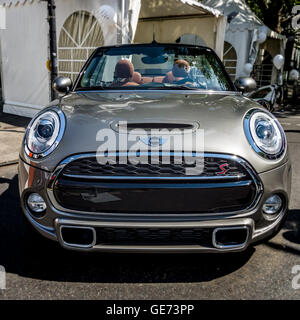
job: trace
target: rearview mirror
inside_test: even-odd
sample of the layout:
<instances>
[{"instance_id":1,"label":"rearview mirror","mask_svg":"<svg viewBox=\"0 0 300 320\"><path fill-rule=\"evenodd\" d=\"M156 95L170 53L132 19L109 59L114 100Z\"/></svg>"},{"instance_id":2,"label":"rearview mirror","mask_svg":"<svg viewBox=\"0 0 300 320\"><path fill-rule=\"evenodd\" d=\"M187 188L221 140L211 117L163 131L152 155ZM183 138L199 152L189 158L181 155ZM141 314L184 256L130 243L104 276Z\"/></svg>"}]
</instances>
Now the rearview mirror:
<instances>
[{"instance_id":1,"label":"rearview mirror","mask_svg":"<svg viewBox=\"0 0 300 320\"><path fill-rule=\"evenodd\" d=\"M257 86L256 82L253 78L249 77L241 77L243 78L238 78L234 83L237 89L243 93L251 92L251 91L255 90Z\"/></svg>"},{"instance_id":2,"label":"rearview mirror","mask_svg":"<svg viewBox=\"0 0 300 320\"><path fill-rule=\"evenodd\" d=\"M53 89L55 90L60 94L66 94L71 90L72 86L72 81L70 78L66 77L58 77L54 80L53 85Z\"/></svg>"},{"instance_id":3,"label":"rearview mirror","mask_svg":"<svg viewBox=\"0 0 300 320\"><path fill-rule=\"evenodd\" d=\"M162 64L168 61L168 57L164 56L161 55L161 56L154 57L148 56L141 58L142 62L145 64Z\"/></svg>"}]
</instances>

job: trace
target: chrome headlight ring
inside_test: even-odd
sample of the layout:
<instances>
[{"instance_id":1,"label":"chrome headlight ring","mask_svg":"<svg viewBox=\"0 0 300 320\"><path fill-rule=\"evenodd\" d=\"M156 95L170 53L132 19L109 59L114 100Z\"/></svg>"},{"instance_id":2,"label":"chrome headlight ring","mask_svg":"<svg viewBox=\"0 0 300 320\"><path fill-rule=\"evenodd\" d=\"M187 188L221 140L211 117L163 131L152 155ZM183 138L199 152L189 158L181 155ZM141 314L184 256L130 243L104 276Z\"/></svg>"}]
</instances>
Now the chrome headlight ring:
<instances>
[{"instance_id":1,"label":"chrome headlight ring","mask_svg":"<svg viewBox=\"0 0 300 320\"><path fill-rule=\"evenodd\" d=\"M276 160L282 157L285 153L287 149L287 141L286 136L282 127L278 120L270 113L259 109L251 109L246 115L244 119L244 128L245 134L251 146L256 152L260 156L265 159L272 160Z\"/></svg>"},{"instance_id":2,"label":"chrome headlight ring","mask_svg":"<svg viewBox=\"0 0 300 320\"><path fill-rule=\"evenodd\" d=\"M63 112L59 109L55 108L49 108L44 110L34 117L29 124L26 130L24 138L24 150L26 155L31 159L39 159L43 158L47 156L54 151L62 139L65 131L66 123L65 116Z\"/></svg>"}]
</instances>

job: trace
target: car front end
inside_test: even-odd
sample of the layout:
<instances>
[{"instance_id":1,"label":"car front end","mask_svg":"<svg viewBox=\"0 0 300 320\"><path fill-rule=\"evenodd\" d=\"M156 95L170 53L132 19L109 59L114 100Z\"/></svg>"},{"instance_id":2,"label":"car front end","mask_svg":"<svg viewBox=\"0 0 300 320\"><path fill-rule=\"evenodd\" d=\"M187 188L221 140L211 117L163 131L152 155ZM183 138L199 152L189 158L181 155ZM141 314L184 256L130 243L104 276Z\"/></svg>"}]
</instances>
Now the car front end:
<instances>
[{"instance_id":1,"label":"car front end","mask_svg":"<svg viewBox=\"0 0 300 320\"><path fill-rule=\"evenodd\" d=\"M90 251L143 252L232 252L245 250L248 246L273 236L279 231L287 216L291 185L291 164L289 159L285 134L276 118L254 102L237 92L223 69L207 75L210 58L205 60L195 59L204 52L216 58L210 49L192 46L151 44L104 48L92 56L78 78L72 90L59 100L55 101L32 120L25 135L19 163L19 184L21 204L24 214L34 227L47 238L58 241L65 249ZM111 59L118 66L119 57L127 56L144 79L134 82L132 77L125 82L116 76L117 66L112 80L106 88L104 79L108 77L102 62ZM170 70L174 61L179 61L188 74L186 82L173 69L174 77L168 73L162 81L162 69ZM92 84L101 69L102 77L97 85ZM199 62L203 68L201 74L196 70ZM122 73L129 63L122 62ZM172 62L167 69L168 59Z\"/></svg>"}]
</instances>

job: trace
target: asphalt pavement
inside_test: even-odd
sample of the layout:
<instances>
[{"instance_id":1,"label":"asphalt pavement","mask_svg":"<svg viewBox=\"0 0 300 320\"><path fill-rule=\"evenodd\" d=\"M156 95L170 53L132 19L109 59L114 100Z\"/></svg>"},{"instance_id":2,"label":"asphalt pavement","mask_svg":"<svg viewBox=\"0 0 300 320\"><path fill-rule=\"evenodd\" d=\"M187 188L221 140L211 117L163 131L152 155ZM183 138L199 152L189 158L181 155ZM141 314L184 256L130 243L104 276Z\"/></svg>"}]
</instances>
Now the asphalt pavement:
<instances>
[{"instance_id":1,"label":"asphalt pavement","mask_svg":"<svg viewBox=\"0 0 300 320\"><path fill-rule=\"evenodd\" d=\"M9 164L16 163L18 159L19 151L25 131L25 129L29 122L31 118L27 118L9 114L3 113L1 109L2 109L0 104L0 167Z\"/></svg>"},{"instance_id":2,"label":"asphalt pavement","mask_svg":"<svg viewBox=\"0 0 300 320\"><path fill-rule=\"evenodd\" d=\"M242 253L214 255L201 254L187 255L111 254L87 254L63 250L58 244L34 235L29 236L19 209L17 173L17 166L13 165L0 167L0 265L6 269L6 290L0 290L0 299L164 299L300 299L300 289L295 289L295 284L300 286L300 281L292 271L300 262L300 166L298 165L300 157L300 111L292 110L284 112L277 112L276 115L282 123L287 134L293 167L293 187L289 218L281 232L269 242L253 247Z\"/></svg>"}]
</instances>

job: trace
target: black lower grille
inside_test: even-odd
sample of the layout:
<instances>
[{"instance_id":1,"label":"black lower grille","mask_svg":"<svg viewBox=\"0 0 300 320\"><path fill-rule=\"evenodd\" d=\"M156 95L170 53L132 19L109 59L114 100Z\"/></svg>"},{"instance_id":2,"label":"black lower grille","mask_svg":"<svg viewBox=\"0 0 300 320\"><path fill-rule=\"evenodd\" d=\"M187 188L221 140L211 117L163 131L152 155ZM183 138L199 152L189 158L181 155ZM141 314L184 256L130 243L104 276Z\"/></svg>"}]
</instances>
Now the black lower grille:
<instances>
[{"instance_id":1,"label":"black lower grille","mask_svg":"<svg viewBox=\"0 0 300 320\"><path fill-rule=\"evenodd\" d=\"M81 181L61 178L57 180L54 190L57 201L62 207L74 210L93 212L141 214L155 214L159 213L166 214L205 213L215 213L236 211L245 209L251 204L254 199L255 193L255 187L252 181L247 181L228 183L203 183L161 182L155 183L147 181L145 182L137 182L133 181L125 182L115 181L111 182Z\"/></svg>"},{"instance_id":2,"label":"black lower grille","mask_svg":"<svg viewBox=\"0 0 300 320\"><path fill-rule=\"evenodd\" d=\"M99 245L166 245L170 246L174 245L200 245L206 247L212 247L212 232L210 229L196 228L191 229L175 228L104 228L97 228L96 231L97 239L96 244Z\"/></svg>"}]
</instances>

